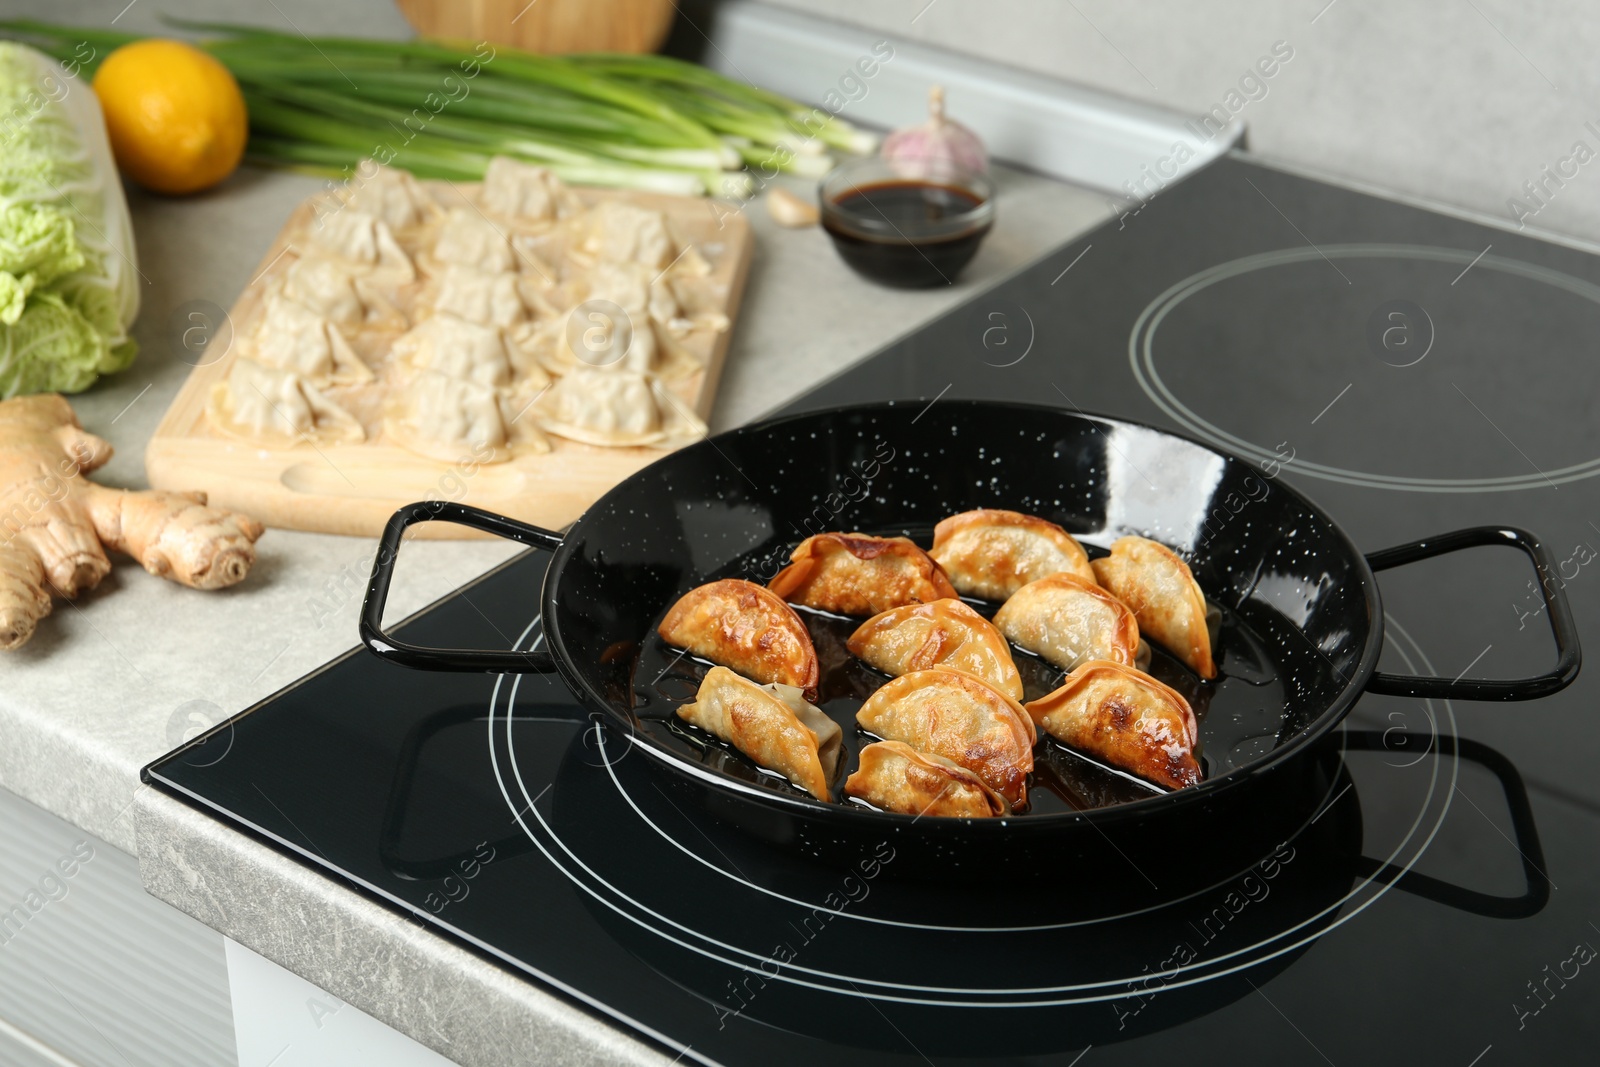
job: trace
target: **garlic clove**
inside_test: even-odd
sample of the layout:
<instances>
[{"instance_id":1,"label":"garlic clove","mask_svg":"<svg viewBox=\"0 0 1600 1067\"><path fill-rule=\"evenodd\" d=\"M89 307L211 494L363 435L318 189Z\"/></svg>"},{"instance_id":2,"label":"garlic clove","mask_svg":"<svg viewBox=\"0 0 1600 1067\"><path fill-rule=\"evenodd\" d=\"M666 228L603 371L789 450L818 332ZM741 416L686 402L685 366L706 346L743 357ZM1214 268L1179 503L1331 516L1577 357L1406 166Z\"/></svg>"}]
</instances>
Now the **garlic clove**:
<instances>
[{"instance_id":1,"label":"garlic clove","mask_svg":"<svg viewBox=\"0 0 1600 1067\"><path fill-rule=\"evenodd\" d=\"M898 130L886 137L880 149L881 156L892 161L926 169L951 168L984 174L988 168L988 156L983 142L974 131L946 116L943 87L935 84L929 91L929 119L923 124Z\"/></svg>"},{"instance_id":2,"label":"garlic clove","mask_svg":"<svg viewBox=\"0 0 1600 1067\"><path fill-rule=\"evenodd\" d=\"M780 225L789 228L802 228L816 225L819 220L819 207L801 198L783 187L773 186L764 198L769 215Z\"/></svg>"}]
</instances>

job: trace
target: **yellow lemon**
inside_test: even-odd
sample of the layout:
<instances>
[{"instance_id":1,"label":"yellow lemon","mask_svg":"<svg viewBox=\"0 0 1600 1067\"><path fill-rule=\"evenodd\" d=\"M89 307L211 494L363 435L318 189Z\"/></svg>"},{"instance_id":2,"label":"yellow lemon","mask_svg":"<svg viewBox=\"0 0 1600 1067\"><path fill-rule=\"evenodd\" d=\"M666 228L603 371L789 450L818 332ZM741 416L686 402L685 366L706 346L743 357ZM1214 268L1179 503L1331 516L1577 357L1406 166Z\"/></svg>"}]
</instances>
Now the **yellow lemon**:
<instances>
[{"instance_id":1,"label":"yellow lemon","mask_svg":"<svg viewBox=\"0 0 1600 1067\"><path fill-rule=\"evenodd\" d=\"M181 41L149 39L124 45L108 55L92 79L103 112L113 153L121 170L139 184L161 193L184 194L207 188L226 178L237 167L247 140L248 118L244 99L233 75L214 57Z\"/></svg>"}]
</instances>

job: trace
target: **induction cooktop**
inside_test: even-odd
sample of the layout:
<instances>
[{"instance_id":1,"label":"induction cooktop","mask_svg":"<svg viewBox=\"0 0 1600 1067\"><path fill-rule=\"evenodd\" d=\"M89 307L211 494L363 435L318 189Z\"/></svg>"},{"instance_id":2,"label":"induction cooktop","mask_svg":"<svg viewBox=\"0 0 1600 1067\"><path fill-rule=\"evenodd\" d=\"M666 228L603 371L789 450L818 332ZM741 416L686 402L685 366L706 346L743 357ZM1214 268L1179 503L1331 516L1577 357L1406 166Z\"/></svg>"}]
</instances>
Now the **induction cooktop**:
<instances>
[{"instance_id":1,"label":"induction cooktop","mask_svg":"<svg viewBox=\"0 0 1600 1067\"><path fill-rule=\"evenodd\" d=\"M898 876L889 847L844 868L808 863L688 807L553 677L445 675L407 671L356 650L147 768L151 783L446 934L686 1062L1122 1064L1161 1062L1510 1064L1588 1058L1600 1043L1600 977L1588 972L1600 941L1600 787L1591 717L1600 674L1538 703L1483 705L1368 696L1312 759L1293 794L1261 797L1298 829L1285 836L1232 826L1250 858L1175 839L1157 883L1126 893L1091 873L1049 882L949 885ZM1378 197L1232 155L1056 251L792 403L793 412L883 397L920 405L935 420L946 397L1021 399L1173 426L1257 463L1316 499L1368 551L1463 526L1514 522L1546 540L1583 633L1600 609L1600 482L1600 359L1600 255ZM1553 654L1524 560L1483 548L1383 575L1387 669L1454 677L1538 674ZM411 619L402 632L417 644L533 648L541 641L536 603L548 555L530 551Z\"/></svg>"}]
</instances>

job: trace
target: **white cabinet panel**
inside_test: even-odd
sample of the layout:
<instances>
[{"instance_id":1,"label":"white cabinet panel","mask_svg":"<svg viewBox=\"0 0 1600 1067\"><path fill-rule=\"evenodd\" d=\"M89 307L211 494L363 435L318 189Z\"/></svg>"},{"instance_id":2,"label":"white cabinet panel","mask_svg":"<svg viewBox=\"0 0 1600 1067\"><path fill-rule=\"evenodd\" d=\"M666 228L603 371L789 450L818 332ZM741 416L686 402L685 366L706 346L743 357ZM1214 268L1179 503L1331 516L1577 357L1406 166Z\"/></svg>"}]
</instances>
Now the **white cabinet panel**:
<instances>
[{"instance_id":1,"label":"white cabinet panel","mask_svg":"<svg viewBox=\"0 0 1600 1067\"><path fill-rule=\"evenodd\" d=\"M386 1067L450 1067L451 1061L236 942L226 940L226 953L239 1067L343 1067L356 1063L382 1064Z\"/></svg>"}]
</instances>

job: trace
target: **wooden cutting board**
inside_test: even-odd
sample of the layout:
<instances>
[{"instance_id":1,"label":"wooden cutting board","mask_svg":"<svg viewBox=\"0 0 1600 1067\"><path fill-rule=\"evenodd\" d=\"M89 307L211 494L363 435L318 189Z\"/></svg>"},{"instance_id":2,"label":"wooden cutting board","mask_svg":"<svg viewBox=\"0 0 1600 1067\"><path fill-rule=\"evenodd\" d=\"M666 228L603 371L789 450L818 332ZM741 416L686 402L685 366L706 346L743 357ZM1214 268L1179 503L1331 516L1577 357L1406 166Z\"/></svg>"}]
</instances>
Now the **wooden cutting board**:
<instances>
[{"instance_id":1,"label":"wooden cutting board","mask_svg":"<svg viewBox=\"0 0 1600 1067\"><path fill-rule=\"evenodd\" d=\"M211 428L204 410L213 386L223 381L242 346L230 330L249 330L268 291L298 254L295 239L315 216L313 200L298 207L264 257L256 275L228 312L227 350L195 368L158 425L146 451L146 471L152 488L205 491L211 504L241 511L273 527L373 537L399 506L427 498L459 501L556 530L570 524L613 485L665 454L661 449L597 447L550 436L552 451L475 467L433 461L379 438L349 445L301 444L279 448L228 438ZM692 244L709 264L711 282L731 327L714 335L701 372L666 387L703 419L709 416L751 259L753 236L744 215L715 209L706 200L627 191L575 189L587 204L611 197L663 212L674 239ZM423 183L444 205L477 193L476 183ZM418 536L454 538L482 536L459 526L432 522L413 529Z\"/></svg>"}]
</instances>

